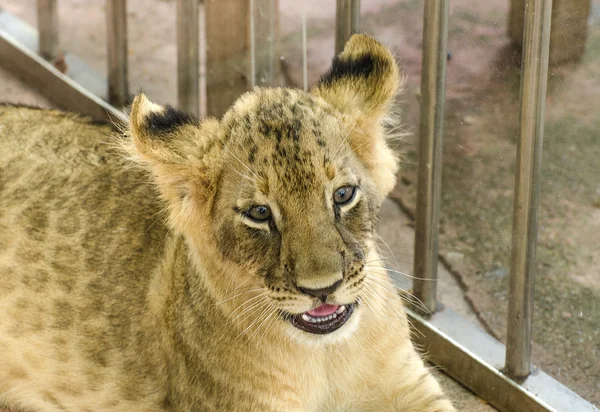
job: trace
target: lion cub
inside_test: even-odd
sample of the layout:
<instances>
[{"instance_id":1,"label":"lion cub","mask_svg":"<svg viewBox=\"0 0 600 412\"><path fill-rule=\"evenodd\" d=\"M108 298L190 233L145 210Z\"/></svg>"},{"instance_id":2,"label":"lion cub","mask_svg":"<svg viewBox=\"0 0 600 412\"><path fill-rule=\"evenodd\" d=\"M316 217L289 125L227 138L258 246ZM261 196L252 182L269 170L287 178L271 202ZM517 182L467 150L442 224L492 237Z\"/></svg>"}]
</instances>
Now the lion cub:
<instances>
[{"instance_id":1,"label":"lion cub","mask_svg":"<svg viewBox=\"0 0 600 412\"><path fill-rule=\"evenodd\" d=\"M380 205L394 185L398 161L387 144L383 122L400 83L399 71L389 51L368 35L355 35L312 91L258 88L240 97L222 120L208 119L200 122L177 110L151 103L143 94L135 97L127 131L119 142L137 168L128 167L106 144L108 129L72 115L17 107L0 106L0 406L31 411L398 411L448 412L453 410L410 342L406 317L375 250L373 238Z\"/></svg>"}]
</instances>

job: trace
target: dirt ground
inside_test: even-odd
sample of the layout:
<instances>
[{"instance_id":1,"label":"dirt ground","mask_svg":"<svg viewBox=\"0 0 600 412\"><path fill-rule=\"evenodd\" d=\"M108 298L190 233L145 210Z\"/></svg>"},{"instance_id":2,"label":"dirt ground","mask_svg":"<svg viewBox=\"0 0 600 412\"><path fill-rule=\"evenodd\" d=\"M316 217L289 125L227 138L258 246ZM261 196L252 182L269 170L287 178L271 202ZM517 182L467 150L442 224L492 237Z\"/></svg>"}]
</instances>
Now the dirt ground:
<instances>
[{"instance_id":1,"label":"dirt ground","mask_svg":"<svg viewBox=\"0 0 600 412\"><path fill-rule=\"evenodd\" d=\"M513 193L518 116L520 54L506 36L509 0L488 0L480 2L452 0L448 46L452 56L448 63L440 255L455 274L466 299L484 328L501 340L505 340L507 292L510 257ZM600 0L593 0L586 52L581 62L551 69L549 80L544 143L542 194L540 211L533 356L536 365L595 404L600 403L600 211ZM398 146L405 158L392 199L409 214L414 210L417 132L422 33L422 0L363 0L361 30L375 35L393 50L407 76L407 90L401 103L406 129L414 133ZM133 90L141 88L158 101L175 103L175 59L174 4L169 0L146 2L131 0L129 4L130 50L130 75ZM301 85L301 14L306 13L308 32L308 77L311 84L329 66L333 52L333 20L336 2L280 0L282 52L286 62L285 75L291 84ZM87 0L67 0L59 2L62 45L104 74L105 68L104 3ZM35 20L33 0L3 0L1 7L33 24ZM49 102L25 91L10 98L45 106ZM9 80L3 90L12 88Z\"/></svg>"}]
</instances>

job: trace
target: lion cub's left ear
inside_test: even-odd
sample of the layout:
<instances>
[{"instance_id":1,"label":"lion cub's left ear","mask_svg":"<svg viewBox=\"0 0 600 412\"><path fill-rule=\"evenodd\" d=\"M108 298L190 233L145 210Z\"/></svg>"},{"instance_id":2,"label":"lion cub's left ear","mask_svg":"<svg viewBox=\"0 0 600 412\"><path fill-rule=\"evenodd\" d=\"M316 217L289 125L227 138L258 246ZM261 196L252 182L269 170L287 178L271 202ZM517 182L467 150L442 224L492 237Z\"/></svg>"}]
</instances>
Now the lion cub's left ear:
<instances>
[{"instance_id":1,"label":"lion cub's left ear","mask_svg":"<svg viewBox=\"0 0 600 412\"><path fill-rule=\"evenodd\" d=\"M333 60L331 69L321 77L313 92L344 113L360 111L367 117L378 117L386 113L401 84L399 70L394 58L387 48L370 36L362 34L355 34L348 40L343 51Z\"/></svg>"},{"instance_id":2,"label":"lion cub's left ear","mask_svg":"<svg viewBox=\"0 0 600 412\"><path fill-rule=\"evenodd\" d=\"M312 92L349 117L355 125L348 138L349 145L370 172L381 196L384 197L394 188L398 166L397 156L387 143L387 132L383 124L394 116L387 116L401 83L398 67L392 55L387 48L371 37L363 34L355 34L348 41L342 53L334 58L331 69L323 76Z\"/></svg>"}]
</instances>

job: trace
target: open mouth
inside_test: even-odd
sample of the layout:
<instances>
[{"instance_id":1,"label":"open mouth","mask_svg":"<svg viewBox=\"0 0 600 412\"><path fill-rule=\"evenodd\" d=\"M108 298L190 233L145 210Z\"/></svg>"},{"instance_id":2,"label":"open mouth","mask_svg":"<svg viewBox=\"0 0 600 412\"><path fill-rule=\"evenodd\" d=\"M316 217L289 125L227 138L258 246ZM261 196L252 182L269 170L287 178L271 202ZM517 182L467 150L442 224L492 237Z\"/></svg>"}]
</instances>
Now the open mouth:
<instances>
[{"instance_id":1,"label":"open mouth","mask_svg":"<svg viewBox=\"0 0 600 412\"><path fill-rule=\"evenodd\" d=\"M339 305L324 304L314 309L300 314L288 316L291 324L300 329L307 332L317 334L328 334L338 329L345 324L352 314L354 309L355 304Z\"/></svg>"}]
</instances>

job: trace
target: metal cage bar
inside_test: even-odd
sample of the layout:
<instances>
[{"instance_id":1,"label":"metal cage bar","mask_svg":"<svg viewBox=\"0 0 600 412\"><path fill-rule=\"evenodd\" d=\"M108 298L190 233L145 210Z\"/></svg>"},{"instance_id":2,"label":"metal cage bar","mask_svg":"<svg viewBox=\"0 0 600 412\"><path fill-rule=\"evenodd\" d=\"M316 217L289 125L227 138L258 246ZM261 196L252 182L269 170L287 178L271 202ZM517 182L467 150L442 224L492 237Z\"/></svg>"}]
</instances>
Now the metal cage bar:
<instances>
[{"instance_id":1,"label":"metal cage bar","mask_svg":"<svg viewBox=\"0 0 600 412\"><path fill-rule=\"evenodd\" d=\"M543 136L544 114L548 68L552 0L527 0L525 7L520 103L520 135L517 151L517 162L513 219L511 270L509 285L509 299L506 356L506 371L516 378L523 378L529 375L531 366L531 335L533 310L536 255L537 227L541 170L541 156Z\"/></svg>"},{"instance_id":2,"label":"metal cage bar","mask_svg":"<svg viewBox=\"0 0 600 412\"><path fill-rule=\"evenodd\" d=\"M58 23L57 4L56 0L37 0L37 8L38 42L38 53L47 60L52 60L56 57L58 50L58 41L59 37L58 28Z\"/></svg>"},{"instance_id":3,"label":"metal cage bar","mask_svg":"<svg viewBox=\"0 0 600 412\"><path fill-rule=\"evenodd\" d=\"M421 97L418 152L419 160L417 183L414 266L413 288L415 297L422 302L424 309L430 313L436 312L437 267L438 263L438 232L441 194L442 142L444 118L446 66L447 54L447 34L449 10L449 0L425 0L421 81Z\"/></svg>"},{"instance_id":4,"label":"metal cage bar","mask_svg":"<svg viewBox=\"0 0 600 412\"><path fill-rule=\"evenodd\" d=\"M250 63L249 61L250 69L250 87L253 88L256 86L256 35L255 24L256 16L255 18L256 6L254 0L249 0L249 38L250 46L249 44Z\"/></svg>"},{"instance_id":5,"label":"metal cage bar","mask_svg":"<svg viewBox=\"0 0 600 412\"><path fill-rule=\"evenodd\" d=\"M126 0L108 0L106 12L107 38L108 74L108 99L111 104L118 106L123 106L127 104L129 91L128 80L128 58L126 4Z\"/></svg>"},{"instance_id":6,"label":"metal cage bar","mask_svg":"<svg viewBox=\"0 0 600 412\"><path fill-rule=\"evenodd\" d=\"M268 21L269 29L269 43L268 48L269 52L268 65L267 75L265 79L265 83L272 85L276 85L277 81L276 76L276 68L275 68L277 60L275 54L276 37L277 37L276 13L279 9L279 2L276 3L275 0L269 0L268 5L268 13L269 17Z\"/></svg>"},{"instance_id":7,"label":"metal cage bar","mask_svg":"<svg viewBox=\"0 0 600 412\"><path fill-rule=\"evenodd\" d=\"M177 41L177 68L178 102L179 108L195 115L199 115L200 107L199 83L200 79L199 44L199 4L198 0L177 0L176 7Z\"/></svg>"},{"instance_id":8,"label":"metal cage bar","mask_svg":"<svg viewBox=\"0 0 600 412\"><path fill-rule=\"evenodd\" d=\"M360 0L337 0L336 5L336 18L335 41L335 54L337 55L342 52L346 43L352 34L359 31L360 19Z\"/></svg>"}]
</instances>

